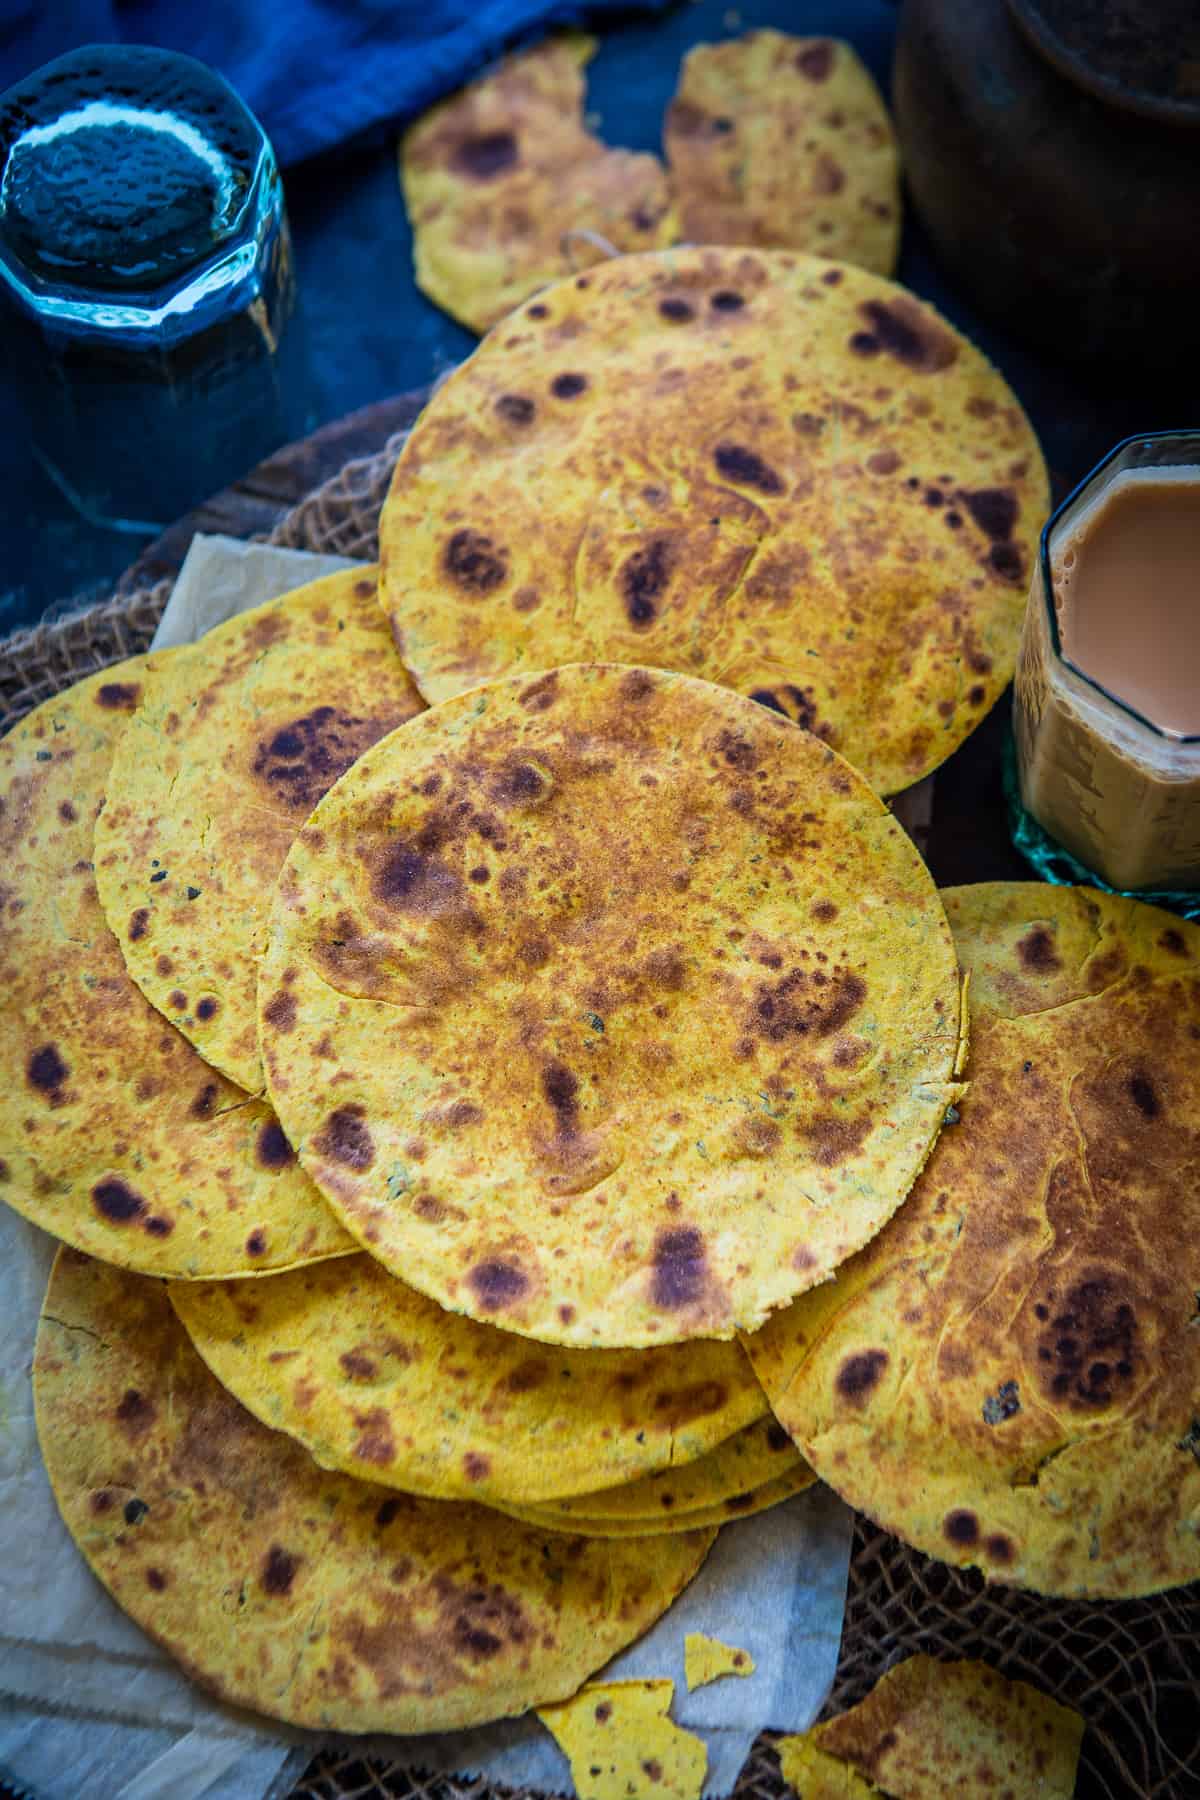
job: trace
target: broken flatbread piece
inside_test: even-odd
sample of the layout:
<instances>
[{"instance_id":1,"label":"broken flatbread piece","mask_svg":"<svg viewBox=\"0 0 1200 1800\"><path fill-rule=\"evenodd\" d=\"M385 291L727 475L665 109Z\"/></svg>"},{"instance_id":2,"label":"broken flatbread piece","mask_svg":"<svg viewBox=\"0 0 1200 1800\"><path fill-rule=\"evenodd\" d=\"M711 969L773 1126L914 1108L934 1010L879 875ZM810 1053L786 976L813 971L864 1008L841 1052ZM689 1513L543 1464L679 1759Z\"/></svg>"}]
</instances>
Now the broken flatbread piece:
<instances>
[{"instance_id":1,"label":"broken flatbread piece","mask_svg":"<svg viewBox=\"0 0 1200 1800\"><path fill-rule=\"evenodd\" d=\"M677 1726L668 1716L675 1684L666 1678L589 1685L567 1702L538 1709L537 1715L568 1757L578 1800L698 1800L708 1762L703 1740Z\"/></svg>"},{"instance_id":2,"label":"broken flatbread piece","mask_svg":"<svg viewBox=\"0 0 1200 1800\"><path fill-rule=\"evenodd\" d=\"M685 1640L685 1676L688 1692L727 1676L747 1677L754 1673L756 1666L755 1660L748 1652L701 1633L687 1633Z\"/></svg>"},{"instance_id":3,"label":"broken flatbread piece","mask_svg":"<svg viewBox=\"0 0 1200 1800\"><path fill-rule=\"evenodd\" d=\"M886 1800L878 1788L849 1765L819 1748L810 1736L794 1736L779 1740L777 1746L783 1778L802 1800Z\"/></svg>"},{"instance_id":4,"label":"broken flatbread piece","mask_svg":"<svg viewBox=\"0 0 1200 1800\"><path fill-rule=\"evenodd\" d=\"M508 59L493 72L422 116L403 137L400 154L401 181L413 229L416 284L439 306L473 330L483 332L546 283L600 260L608 252L596 238L622 252L662 248L679 235L666 170L656 156L607 147L583 127L584 66L595 50L595 39L568 33Z\"/></svg>"},{"instance_id":5,"label":"broken flatbread piece","mask_svg":"<svg viewBox=\"0 0 1200 1800\"><path fill-rule=\"evenodd\" d=\"M894 270L899 247L901 213L898 152L888 112L873 78L848 43L825 38L799 38L767 28L718 45L698 44L684 60L677 93L666 114L664 140L685 240L700 243L794 248L851 263L885 276Z\"/></svg>"},{"instance_id":6,"label":"broken flatbread piece","mask_svg":"<svg viewBox=\"0 0 1200 1800\"><path fill-rule=\"evenodd\" d=\"M891 1669L860 1704L804 1735L784 1738L777 1744L783 1776L805 1800L862 1800L879 1795L901 1800L939 1800L951 1793L959 1800L992 1800L1006 1794L1025 1800L1069 1800L1074 1790L1084 1719L1024 1682L1006 1680L982 1662L945 1663L918 1654ZM840 1786L837 1765L849 1772Z\"/></svg>"}]
</instances>

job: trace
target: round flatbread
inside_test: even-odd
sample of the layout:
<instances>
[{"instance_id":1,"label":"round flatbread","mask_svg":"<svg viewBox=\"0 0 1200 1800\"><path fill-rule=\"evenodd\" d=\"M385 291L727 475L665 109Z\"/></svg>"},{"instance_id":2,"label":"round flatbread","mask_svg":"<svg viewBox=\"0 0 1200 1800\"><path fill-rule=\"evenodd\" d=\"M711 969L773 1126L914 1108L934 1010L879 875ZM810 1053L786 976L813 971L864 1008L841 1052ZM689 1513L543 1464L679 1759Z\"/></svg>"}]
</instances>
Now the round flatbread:
<instances>
[{"instance_id":1,"label":"round flatbread","mask_svg":"<svg viewBox=\"0 0 1200 1800\"><path fill-rule=\"evenodd\" d=\"M688 1533L700 1527L717 1527L768 1509L807 1489L817 1479L801 1459L785 1474L756 1488L681 1514L664 1514L658 1518L626 1517L610 1513L591 1516L576 1513L564 1514L553 1508L503 1507L508 1515L544 1529L610 1539L648 1539L663 1533Z\"/></svg>"},{"instance_id":2,"label":"round flatbread","mask_svg":"<svg viewBox=\"0 0 1200 1800\"><path fill-rule=\"evenodd\" d=\"M542 1700L563 1698L664 1611L698 1569L714 1535L704 1530L622 1546L544 1533L468 1504L422 1500L321 1470L293 1440L260 1424L217 1383L192 1348L161 1286L65 1251L55 1263L39 1333L34 1374L39 1439L62 1517L93 1570L121 1606L201 1684L228 1702L314 1728L395 1733L451 1729L521 1713Z\"/></svg>"},{"instance_id":3,"label":"round flatbread","mask_svg":"<svg viewBox=\"0 0 1200 1800\"><path fill-rule=\"evenodd\" d=\"M383 1264L444 1306L546 1341L608 1348L733 1335L828 1273L891 1216L927 1155L953 1093L960 1013L956 957L939 898L909 838L850 768L816 738L726 690L673 674L593 664L497 683L427 712L368 753L318 808L288 854L259 981L261 1034L270 1091L304 1164L354 1233Z\"/></svg>"},{"instance_id":4,"label":"round flatbread","mask_svg":"<svg viewBox=\"0 0 1200 1800\"><path fill-rule=\"evenodd\" d=\"M319 1463L420 1494L535 1504L629 1483L670 1465L675 1477L768 1413L764 1396L739 1345L714 1342L641 1351L539 1351L526 1340L444 1309L362 1255L244 1291L243 1284L187 1284L171 1297L199 1353L221 1382L259 1418L299 1439ZM791 1442L772 1419L790 1454Z\"/></svg>"},{"instance_id":5,"label":"round flatbread","mask_svg":"<svg viewBox=\"0 0 1200 1800\"><path fill-rule=\"evenodd\" d=\"M608 147L584 127L585 65L595 51L596 40L574 33L552 38L501 63L497 69L424 114L404 135L400 149L401 182L413 232L416 282L429 298L473 331L484 332L543 285L617 251L645 251L668 245L680 235L666 169L656 156Z\"/></svg>"},{"instance_id":6,"label":"round flatbread","mask_svg":"<svg viewBox=\"0 0 1200 1800\"><path fill-rule=\"evenodd\" d=\"M497 676L594 658L674 668L720 682L802 723L847 757L880 793L896 792L934 769L977 724L1011 678L1037 534L1049 507L1045 472L1035 437L1009 389L978 351L914 295L860 270L794 255L709 248L618 260L545 292L438 389L402 451L381 523L382 592L403 657L430 703Z\"/></svg>"},{"instance_id":7,"label":"round flatbread","mask_svg":"<svg viewBox=\"0 0 1200 1800\"><path fill-rule=\"evenodd\" d=\"M1200 1188L1200 929L1153 908L1096 892L1027 883L951 889L944 899L971 985L972 1033L968 1093L907 1202L886 1229L827 1286L770 1322L747 1346L776 1413L820 1476L881 1524L929 1554L1047 1594L1117 1597L1147 1593L1200 1578Z\"/></svg>"},{"instance_id":8,"label":"round flatbread","mask_svg":"<svg viewBox=\"0 0 1200 1800\"><path fill-rule=\"evenodd\" d=\"M735 1433L696 1460L601 1491L584 1492L574 1498L538 1505L530 1499L520 1503L568 1523L572 1518L640 1521L654 1526L671 1517L705 1509L793 1473L802 1463L788 1435L773 1417L767 1416ZM681 1356L692 1353L690 1348L676 1352Z\"/></svg>"},{"instance_id":9,"label":"round flatbread","mask_svg":"<svg viewBox=\"0 0 1200 1800\"><path fill-rule=\"evenodd\" d=\"M170 658L152 681L117 748L95 837L96 877L105 913L134 979L148 999L192 1041L212 1065L253 1094L264 1088L255 1021L257 959L276 875L296 831L329 786L366 747L424 707L397 657L376 598L375 570L358 568L333 575L237 616Z\"/></svg>"},{"instance_id":10,"label":"round flatbread","mask_svg":"<svg viewBox=\"0 0 1200 1800\"><path fill-rule=\"evenodd\" d=\"M0 1198L55 1237L125 1267L168 1276L243 1276L339 1254L354 1247L297 1162L272 1110L217 1074L149 1004L133 984L100 908L92 866L92 831L114 750L146 682L174 659L171 652L110 667L45 702L0 743L0 1059L9 1077L0 1098Z\"/></svg>"},{"instance_id":11,"label":"round flatbread","mask_svg":"<svg viewBox=\"0 0 1200 1800\"><path fill-rule=\"evenodd\" d=\"M898 152L889 116L875 81L849 44L830 38L800 38L765 28L717 45L699 44L684 58L678 89L665 117L664 142L684 239L692 243L794 248L851 263L885 276L893 273L899 250L901 211Z\"/></svg>"}]
</instances>

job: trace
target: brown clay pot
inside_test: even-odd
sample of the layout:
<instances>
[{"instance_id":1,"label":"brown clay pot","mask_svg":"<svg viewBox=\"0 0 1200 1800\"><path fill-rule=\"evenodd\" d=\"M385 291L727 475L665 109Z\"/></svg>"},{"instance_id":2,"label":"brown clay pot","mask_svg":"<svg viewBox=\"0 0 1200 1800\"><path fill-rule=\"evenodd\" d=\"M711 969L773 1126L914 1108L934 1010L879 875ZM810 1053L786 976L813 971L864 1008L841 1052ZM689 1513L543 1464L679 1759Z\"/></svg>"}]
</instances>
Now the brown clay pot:
<instances>
[{"instance_id":1,"label":"brown clay pot","mask_svg":"<svg viewBox=\"0 0 1200 1800\"><path fill-rule=\"evenodd\" d=\"M1196 364L1200 333L1200 98L1163 102L1138 87L1135 71L1122 86L1119 49L1089 64L1087 43L1064 57L1038 27L1047 8L1031 0L903 0L894 68L893 98L910 195L939 255L981 311L999 320L1011 334L1065 357L1114 357L1140 365ZM1159 0L1158 24L1166 34L1172 0ZM1136 0L1152 28L1156 0ZM1093 21L1102 16L1110 0L1089 0Z\"/></svg>"}]
</instances>

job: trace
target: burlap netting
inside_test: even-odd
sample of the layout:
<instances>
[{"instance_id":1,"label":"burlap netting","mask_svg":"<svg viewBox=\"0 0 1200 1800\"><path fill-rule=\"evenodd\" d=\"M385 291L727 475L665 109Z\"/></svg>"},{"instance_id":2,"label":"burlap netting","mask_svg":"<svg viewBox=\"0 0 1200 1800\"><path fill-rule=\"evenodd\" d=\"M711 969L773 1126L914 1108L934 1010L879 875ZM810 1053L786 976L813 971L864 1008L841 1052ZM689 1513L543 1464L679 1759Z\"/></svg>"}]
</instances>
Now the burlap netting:
<instances>
[{"instance_id":1,"label":"burlap netting","mask_svg":"<svg viewBox=\"0 0 1200 1800\"><path fill-rule=\"evenodd\" d=\"M1080 1712L1088 1722L1077 1790L1078 1799L1187 1800L1200 1794L1200 1584L1152 1599L1105 1604L1053 1602L997 1587L924 1558L860 1518L855 1534L842 1650L829 1712L839 1711L862 1698L888 1667L914 1652L983 1658L1006 1675L1027 1680ZM148 645L169 592L168 581L149 588L120 587L110 600L7 640L0 658L0 728L6 729L51 693ZM377 517L402 440L398 436L373 458L353 462L284 517L270 536L275 543L369 559L377 555ZM379 1761L363 1761L351 1752L332 1750L317 1757L291 1794L297 1800L491 1800L488 1785L439 1776L427 1779ZM737 1800L776 1800L785 1793L768 1729L763 1731L738 1781Z\"/></svg>"}]
</instances>

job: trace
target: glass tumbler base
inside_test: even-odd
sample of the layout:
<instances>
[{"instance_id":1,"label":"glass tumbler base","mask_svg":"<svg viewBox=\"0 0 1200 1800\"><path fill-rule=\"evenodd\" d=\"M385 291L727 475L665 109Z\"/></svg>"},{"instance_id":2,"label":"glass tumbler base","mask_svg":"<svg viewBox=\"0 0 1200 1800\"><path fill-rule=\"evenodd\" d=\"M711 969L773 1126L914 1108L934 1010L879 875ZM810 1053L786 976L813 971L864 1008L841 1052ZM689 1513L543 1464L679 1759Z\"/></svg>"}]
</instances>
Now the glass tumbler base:
<instances>
[{"instance_id":1,"label":"glass tumbler base","mask_svg":"<svg viewBox=\"0 0 1200 1800\"><path fill-rule=\"evenodd\" d=\"M1057 885L1083 885L1118 894L1164 908L1191 920L1200 920L1200 891L1160 889L1125 890L1114 888L1057 842L1022 805L1018 784L1015 741L1010 727L1005 736L1003 779L1010 834L1014 846L1042 879Z\"/></svg>"}]
</instances>

